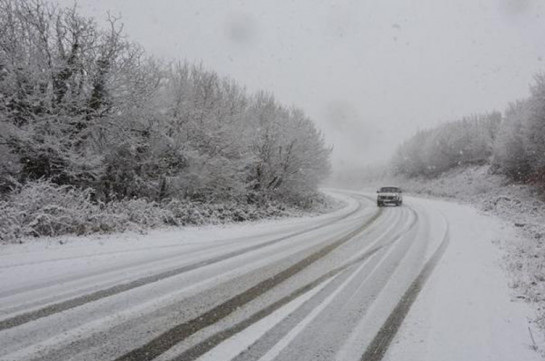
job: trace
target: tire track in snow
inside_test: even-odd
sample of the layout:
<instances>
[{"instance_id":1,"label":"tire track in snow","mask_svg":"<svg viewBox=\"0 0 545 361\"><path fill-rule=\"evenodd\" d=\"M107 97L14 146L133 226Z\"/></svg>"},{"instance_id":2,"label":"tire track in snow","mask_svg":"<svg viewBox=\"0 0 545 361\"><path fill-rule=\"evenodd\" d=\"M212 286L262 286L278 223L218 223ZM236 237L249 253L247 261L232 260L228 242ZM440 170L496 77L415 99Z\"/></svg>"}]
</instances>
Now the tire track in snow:
<instances>
[{"instance_id":1,"label":"tire track in snow","mask_svg":"<svg viewBox=\"0 0 545 361\"><path fill-rule=\"evenodd\" d=\"M323 258L334 250L352 239L372 224L384 212L380 208L372 217L355 230L338 240L324 247L281 272L263 281L243 292L231 298L201 315L191 320L173 327L142 346L116 359L116 361L141 361L154 359L188 337L228 316L238 308L250 302L281 283L285 281L317 261ZM303 287L254 315L251 319L244 321L230 331L215 336L214 342L210 343L206 342L200 344L189 354L183 354L175 360L191 360L206 352L213 343L217 344L234 333L239 332L238 327L244 328L269 314L299 295L318 285L312 283ZM326 278L319 278L321 283ZM323 277L332 275L328 273Z\"/></svg>"},{"instance_id":2,"label":"tire track in snow","mask_svg":"<svg viewBox=\"0 0 545 361\"><path fill-rule=\"evenodd\" d=\"M77 307L139 287L210 265L250 252L275 244L290 238L322 228L345 219L360 211L363 206L360 202L357 208L351 212L347 214L316 226L296 232L259 244L248 247L222 255L178 268L142 278L123 284L114 286L81 296L69 299L61 302L46 306L36 310L20 314L0 321L0 331L11 328L70 309Z\"/></svg>"},{"instance_id":3,"label":"tire track in snow","mask_svg":"<svg viewBox=\"0 0 545 361\"><path fill-rule=\"evenodd\" d=\"M401 299L389 316L377 334L366 349L360 360L363 361L380 361L384 356L396 334L414 302L444 253L449 243L449 229L447 224L447 228L443 239L437 249L426 263L421 271L403 295Z\"/></svg>"},{"instance_id":4,"label":"tire track in snow","mask_svg":"<svg viewBox=\"0 0 545 361\"><path fill-rule=\"evenodd\" d=\"M356 271L347 278L351 279L356 276L362 266L366 265L368 260L378 252L393 245L400 240L402 236L416 225L418 216L412 209L408 209L413 213L414 217L412 221L402 230L393 236L390 241L382 243L384 237L393 227L387 229L383 235L377 237L375 241L368 246L361 252L344 264L328 272L311 282L294 291L290 294L270 305L256 312L249 317L226 329L218 332L212 335L174 357L169 359L169 361L192 361L198 359L206 354L206 359L210 359L207 353L223 342L255 324L284 306L296 298L313 288L318 286L323 282L328 282L343 272L351 268L356 268ZM327 296L325 301L321 302L312 312L318 312L338 294L339 289L337 288L332 295ZM342 281L344 286L346 281ZM296 328L301 326L297 324Z\"/></svg>"},{"instance_id":5,"label":"tire track in snow","mask_svg":"<svg viewBox=\"0 0 545 361\"><path fill-rule=\"evenodd\" d=\"M289 320L285 320L285 325L278 324L271 329L269 334L256 342L242 354L240 354L231 360L269 360L276 359L280 353L290 345L298 335L303 335L308 332L310 325L316 318L321 316L328 307L339 298L338 291L343 291L336 287L322 300L296 314L291 315ZM408 210L415 216L404 228L394 235L388 236L387 233L396 227L385 230L385 233L375 238L375 241L369 245L368 250L364 252L364 256L358 256L342 268L355 266L358 262L363 264L361 266L369 267L363 274L360 269L356 269L349 278L353 280L353 278L363 276L363 283L375 276L375 275L390 254L395 251L396 244L403 239L406 234L413 229L417 222L418 215L411 209ZM373 264L368 263L372 258L364 259L366 255L373 256ZM290 359L294 360L299 359L296 355L290 355ZM343 305L338 311L342 313ZM186 359L180 358L174 360L178 361ZM305 353L308 357L312 355ZM204 358L207 360L211 358Z\"/></svg>"},{"instance_id":6,"label":"tire track in snow","mask_svg":"<svg viewBox=\"0 0 545 361\"><path fill-rule=\"evenodd\" d=\"M391 244L385 244L379 246L373 247L359 256L345 264L326 273L315 280L299 288L288 295L259 311L233 326L217 333L209 337L170 360L173 361L191 361L195 360L209 351L224 341L266 317L302 295L325 282L328 282L343 272L360 264L365 265L368 260L380 250ZM334 291L335 295L338 292Z\"/></svg>"}]
</instances>

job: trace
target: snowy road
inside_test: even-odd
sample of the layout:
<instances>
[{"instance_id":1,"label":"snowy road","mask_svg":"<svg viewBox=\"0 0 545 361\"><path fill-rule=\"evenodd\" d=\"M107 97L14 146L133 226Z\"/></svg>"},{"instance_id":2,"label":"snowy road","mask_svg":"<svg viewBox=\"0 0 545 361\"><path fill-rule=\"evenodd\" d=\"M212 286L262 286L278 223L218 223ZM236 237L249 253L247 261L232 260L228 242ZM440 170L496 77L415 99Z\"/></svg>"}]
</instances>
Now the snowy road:
<instances>
[{"instance_id":1,"label":"snowy road","mask_svg":"<svg viewBox=\"0 0 545 361\"><path fill-rule=\"evenodd\" d=\"M0 360L298 360L380 360L386 355L411 306L451 242L452 216L424 201L411 199L402 207L377 208L371 196L355 193L342 193L348 205L339 211L324 216L230 227L216 227L158 233L148 239L78 243L63 245L6 247L0 257ZM391 360L401 347L397 340L397 347L388 356ZM455 217L463 217L464 212L454 211Z\"/></svg>"}]
</instances>

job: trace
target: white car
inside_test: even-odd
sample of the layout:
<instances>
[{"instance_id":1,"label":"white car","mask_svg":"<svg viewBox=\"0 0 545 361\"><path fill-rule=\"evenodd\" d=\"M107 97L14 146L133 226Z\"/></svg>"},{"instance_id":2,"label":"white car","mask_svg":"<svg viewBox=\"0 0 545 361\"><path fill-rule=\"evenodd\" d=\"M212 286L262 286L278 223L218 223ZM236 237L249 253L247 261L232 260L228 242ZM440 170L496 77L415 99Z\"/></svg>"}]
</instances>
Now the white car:
<instances>
[{"instance_id":1,"label":"white car","mask_svg":"<svg viewBox=\"0 0 545 361\"><path fill-rule=\"evenodd\" d=\"M388 204L392 204L396 206L401 206L403 202L401 188L392 186L388 186L386 187L381 187L377 192L377 206L380 207L384 206Z\"/></svg>"}]
</instances>

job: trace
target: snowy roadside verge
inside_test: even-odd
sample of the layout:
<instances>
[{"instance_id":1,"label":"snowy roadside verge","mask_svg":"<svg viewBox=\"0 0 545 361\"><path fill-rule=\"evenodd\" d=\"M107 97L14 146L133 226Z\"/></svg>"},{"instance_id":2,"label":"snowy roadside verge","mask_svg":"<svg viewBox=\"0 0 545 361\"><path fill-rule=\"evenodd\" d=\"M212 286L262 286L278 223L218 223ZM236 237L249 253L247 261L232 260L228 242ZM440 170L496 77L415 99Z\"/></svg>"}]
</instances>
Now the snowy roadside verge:
<instances>
[{"instance_id":1,"label":"snowy roadside verge","mask_svg":"<svg viewBox=\"0 0 545 361\"><path fill-rule=\"evenodd\" d=\"M138 264L137 260L148 260L154 257L159 259L177 252L193 254L195 250L216 249L235 246L246 239L255 242L297 232L344 217L354 212L360 205L354 199L335 194L336 199L345 206L324 215L264 220L230 224L166 228L151 230L146 234L131 232L116 234L81 236L69 235L31 239L21 244L5 244L0 247L0 293L5 293L14 287L19 288L63 278L69 275L88 275L94 272L126 264ZM138 267L131 266L134 270L129 273L123 272L122 277L131 277L139 272ZM19 272L25 272L25 278L13 277ZM162 267L163 261L157 264Z\"/></svg>"},{"instance_id":2,"label":"snowy roadside verge","mask_svg":"<svg viewBox=\"0 0 545 361\"><path fill-rule=\"evenodd\" d=\"M93 195L91 189L83 190L68 186L59 186L47 181L38 181L27 184L17 191L0 201L0 243L22 243L24 238L73 234L80 235L119 233L126 231L134 231L143 233L151 229L162 228L169 226L179 226L234 223L259 220L322 214L330 212L342 206L334 197L319 193L309 194L304 204L294 204L276 201L263 201L258 204L234 201L219 203L205 203L176 199L160 202L150 201L142 199L129 199L104 203L93 200Z\"/></svg>"},{"instance_id":3,"label":"snowy roadside verge","mask_svg":"<svg viewBox=\"0 0 545 361\"><path fill-rule=\"evenodd\" d=\"M331 207L335 207L328 212L301 213L296 217L284 217L272 218L243 222L234 222L218 224L189 225L184 227L168 226L147 230L143 232L139 230L128 230L124 232L112 233L99 233L87 235L68 234L49 237L31 237L23 238L20 243L0 243L1 250L0 257L0 267L5 267L27 262L39 262L66 257L90 256L106 253L132 251L143 251L147 249L164 248L186 245L219 242L226 239L266 234L273 229L276 233L287 232L316 222L325 221L351 212L356 206L352 199L339 194L324 191L334 202Z\"/></svg>"},{"instance_id":4,"label":"snowy roadside verge","mask_svg":"<svg viewBox=\"0 0 545 361\"><path fill-rule=\"evenodd\" d=\"M413 305L384 359L386 361L457 361L461 360L470 361L536 361L542 358L533 350L534 346L530 332L534 332L535 338L539 342L537 332L529 321L533 311L523 302L513 302L508 285L508 276L500 267L503 251L494 244L500 239L512 237L515 231L508 223L480 212L471 206L436 200L407 197L406 202L411 206L416 205L434 213L443 214L449 223L450 243L441 260Z\"/></svg>"},{"instance_id":5,"label":"snowy roadside verge","mask_svg":"<svg viewBox=\"0 0 545 361\"><path fill-rule=\"evenodd\" d=\"M505 222L506 232L498 236L496 241L502 251L503 262L502 266L509 274L508 284L511 288L511 296L513 301L523 301L531 305L534 311L533 322L541 331L541 335L533 335L542 355L545 355L545 248L543 244L545 240L545 203L537 190L529 186L512 184L503 176L490 173L488 166L453 169L436 179L400 179L390 180L402 186L407 192L425 196L445 198L471 205L478 209L485 214L490 214L498 217Z\"/></svg>"}]
</instances>

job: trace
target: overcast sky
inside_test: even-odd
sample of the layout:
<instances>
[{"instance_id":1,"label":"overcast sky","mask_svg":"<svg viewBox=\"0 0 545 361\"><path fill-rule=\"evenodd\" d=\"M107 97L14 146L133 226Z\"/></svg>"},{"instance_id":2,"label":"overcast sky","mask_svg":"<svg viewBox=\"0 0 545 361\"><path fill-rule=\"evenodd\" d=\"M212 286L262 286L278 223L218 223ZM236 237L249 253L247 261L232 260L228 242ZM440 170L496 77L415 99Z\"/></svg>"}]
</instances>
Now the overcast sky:
<instances>
[{"instance_id":1,"label":"overcast sky","mask_svg":"<svg viewBox=\"0 0 545 361\"><path fill-rule=\"evenodd\" d=\"M545 69L545 0L295 0L78 0L81 14L94 17L100 24L107 12L121 16L129 38L143 45L151 54L168 59L176 58L199 62L223 75L232 77L252 91L262 89L273 92L280 102L302 108L324 132L329 143L334 146L333 160L337 169L387 160L399 143L420 129L475 113L504 109L508 102L525 97L534 74ZM51 0L64 5L72 5L74 0Z\"/></svg>"}]
</instances>

